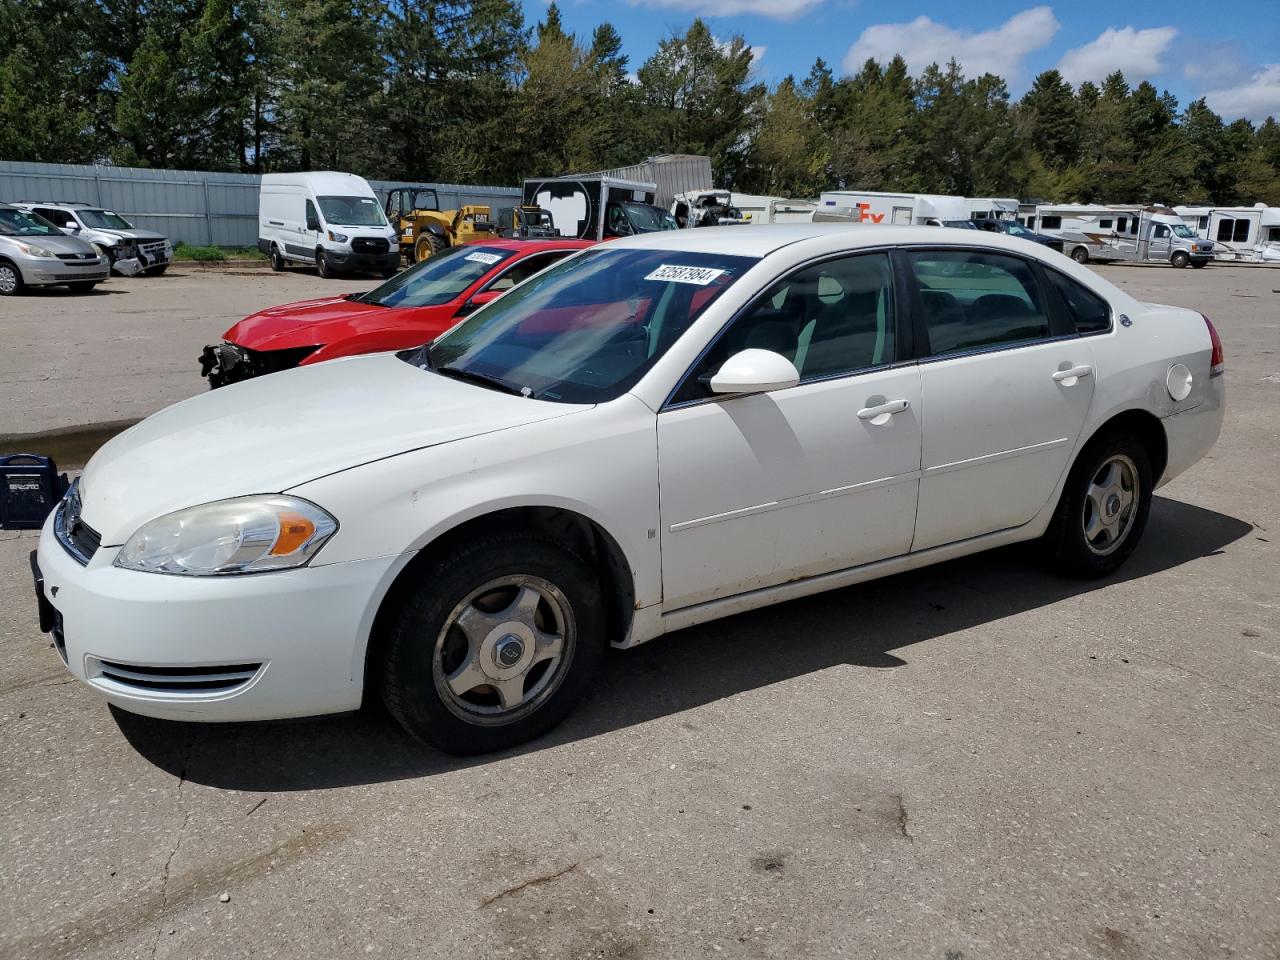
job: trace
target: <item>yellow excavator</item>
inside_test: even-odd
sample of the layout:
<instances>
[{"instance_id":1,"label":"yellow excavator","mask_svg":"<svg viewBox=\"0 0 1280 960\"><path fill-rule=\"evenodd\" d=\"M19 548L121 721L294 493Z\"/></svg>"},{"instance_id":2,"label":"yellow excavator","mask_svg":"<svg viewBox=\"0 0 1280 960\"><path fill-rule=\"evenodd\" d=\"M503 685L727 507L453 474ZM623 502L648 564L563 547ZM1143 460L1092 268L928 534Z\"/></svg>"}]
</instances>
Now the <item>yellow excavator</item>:
<instances>
[{"instance_id":1,"label":"yellow excavator","mask_svg":"<svg viewBox=\"0 0 1280 960\"><path fill-rule=\"evenodd\" d=\"M451 247L493 235L496 226L491 219L491 208L487 205L465 205L456 210L440 210L437 191L430 187L397 187L388 191L385 206L387 217L398 229L401 253L411 263L416 263Z\"/></svg>"}]
</instances>

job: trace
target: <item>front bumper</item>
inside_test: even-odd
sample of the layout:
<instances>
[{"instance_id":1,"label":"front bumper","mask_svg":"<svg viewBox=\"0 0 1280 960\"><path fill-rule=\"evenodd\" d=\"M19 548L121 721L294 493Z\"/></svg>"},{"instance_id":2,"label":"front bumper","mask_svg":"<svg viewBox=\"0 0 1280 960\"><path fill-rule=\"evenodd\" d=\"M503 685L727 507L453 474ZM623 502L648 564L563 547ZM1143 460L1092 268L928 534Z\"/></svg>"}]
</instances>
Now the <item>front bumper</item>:
<instances>
[{"instance_id":1,"label":"front bumper","mask_svg":"<svg viewBox=\"0 0 1280 960\"><path fill-rule=\"evenodd\" d=\"M111 703L127 711L165 719L210 722L263 720L356 710L362 701L366 644L376 605L400 565L397 556L346 562L257 575L217 577L170 576L122 570L111 565L118 548L101 547L83 567L54 537L52 515L41 532L36 556L43 594L51 607L43 618L56 620L55 643L69 671Z\"/></svg>"},{"instance_id":2,"label":"front bumper","mask_svg":"<svg viewBox=\"0 0 1280 960\"><path fill-rule=\"evenodd\" d=\"M399 268L400 262L400 253L397 248L385 254L371 254L341 251L331 252L327 251L325 255L330 266L339 270L362 270L380 272Z\"/></svg>"},{"instance_id":3,"label":"front bumper","mask_svg":"<svg viewBox=\"0 0 1280 960\"><path fill-rule=\"evenodd\" d=\"M25 283L32 286L65 284L80 281L88 281L99 282L107 279L109 274L109 264L100 257L95 260L85 260L67 261L51 258L22 258L17 262Z\"/></svg>"}]
</instances>

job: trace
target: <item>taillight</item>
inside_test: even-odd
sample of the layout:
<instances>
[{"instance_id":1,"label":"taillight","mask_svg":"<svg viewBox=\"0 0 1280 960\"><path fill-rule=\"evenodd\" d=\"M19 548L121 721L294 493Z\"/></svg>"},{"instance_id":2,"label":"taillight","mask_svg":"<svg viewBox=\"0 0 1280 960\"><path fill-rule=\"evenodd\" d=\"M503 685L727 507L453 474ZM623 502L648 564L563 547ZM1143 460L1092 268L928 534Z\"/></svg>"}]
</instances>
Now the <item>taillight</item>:
<instances>
[{"instance_id":1,"label":"taillight","mask_svg":"<svg viewBox=\"0 0 1280 960\"><path fill-rule=\"evenodd\" d=\"M1210 336L1212 349L1210 377L1218 376L1224 373L1225 365L1223 345L1220 337L1215 327L1208 317L1202 314Z\"/></svg>"}]
</instances>

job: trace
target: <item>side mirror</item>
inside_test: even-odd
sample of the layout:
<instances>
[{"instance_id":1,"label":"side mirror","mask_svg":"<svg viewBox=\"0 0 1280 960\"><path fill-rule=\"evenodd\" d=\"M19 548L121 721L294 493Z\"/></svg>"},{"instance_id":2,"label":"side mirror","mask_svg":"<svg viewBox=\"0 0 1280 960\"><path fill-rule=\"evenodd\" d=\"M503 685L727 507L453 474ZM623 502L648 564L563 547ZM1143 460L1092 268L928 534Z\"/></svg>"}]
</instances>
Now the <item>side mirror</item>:
<instances>
[{"instance_id":1,"label":"side mirror","mask_svg":"<svg viewBox=\"0 0 1280 960\"><path fill-rule=\"evenodd\" d=\"M792 387L799 383L800 375L793 363L782 355L772 351L750 347L730 357L710 379L709 386L714 394L740 394L759 393Z\"/></svg>"},{"instance_id":2,"label":"side mirror","mask_svg":"<svg viewBox=\"0 0 1280 960\"><path fill-rule=\"evenodd\" d=\"M62 229L63 229L71 233L77 233L81 231L81 226L73 220L68 222Z\"/></svg>"},{"instance_id":3,"label":"side mirror","mask_svg":"<svg viewBox=\"0 0 1280 960\"><path fill-rule=\"evenodd\" d=\"M500 297L506 291L489 289L476 294L466 301L459 311L460 316L468 314Z\"/></svg>"}]
</instances>

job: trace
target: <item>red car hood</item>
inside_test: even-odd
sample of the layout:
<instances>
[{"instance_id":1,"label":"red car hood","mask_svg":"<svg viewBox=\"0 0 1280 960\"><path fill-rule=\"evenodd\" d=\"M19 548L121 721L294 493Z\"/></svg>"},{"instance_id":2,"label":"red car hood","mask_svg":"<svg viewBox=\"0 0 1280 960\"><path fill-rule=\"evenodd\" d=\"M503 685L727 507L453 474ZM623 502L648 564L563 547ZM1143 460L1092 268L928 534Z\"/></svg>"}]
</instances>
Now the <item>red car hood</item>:
<instances>
[{"instance_id":1,"label":"red car hood","mask_svg":"<svg viewBox=\"0 0 1280 960\"><path fill-rule=\"evenodd\" d=\"M384 330L406 326L415 329L434 320L445 326L456 307L453 303L433 307L389 308L348 300L341 296L297 302L268 308L246 317L227 330L223 339L253 350L273 350L323 345ZM410 332L408 346L418 343Z\"/></svg>"}]
</instances>

